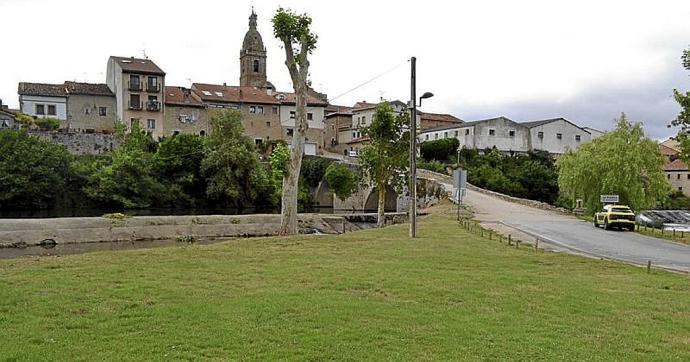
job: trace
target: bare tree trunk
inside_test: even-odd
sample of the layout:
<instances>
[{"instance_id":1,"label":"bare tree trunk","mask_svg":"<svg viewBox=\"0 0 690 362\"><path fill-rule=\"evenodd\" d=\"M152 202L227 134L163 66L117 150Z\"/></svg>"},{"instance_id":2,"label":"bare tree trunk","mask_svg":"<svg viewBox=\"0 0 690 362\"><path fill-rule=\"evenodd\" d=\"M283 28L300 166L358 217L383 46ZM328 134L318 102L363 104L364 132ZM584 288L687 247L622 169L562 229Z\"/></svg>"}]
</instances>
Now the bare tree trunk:
<instances>
[{"instance_id":1,"label":"bare tree trunk","mask_svg":"<svg viewBox=\"0 0 690 362\"><path fill-rule=\"evenodd\" d=\"M287 174L283 179L282 199L281 210L281 222L280 235L293 235L298 233L298 203L299 177L301 166L302 158L305 146L306 132L308 128L308 123L306 117L306 87L296 87L297 93L295 128L293 133L292 146Z\"/></svg>"},{"instance_id":2,"label":"bare tree trunk","mask_svg":"<svg viewBox=\"0 0 690 362\"><path fill-rule=\"evenodd\" d=\"M379 188L378 192L378 210L377 227L384 227L385 225L385 205L386 189L385 184L381 184L377 187Z\"/></svg>"}]
</instances>

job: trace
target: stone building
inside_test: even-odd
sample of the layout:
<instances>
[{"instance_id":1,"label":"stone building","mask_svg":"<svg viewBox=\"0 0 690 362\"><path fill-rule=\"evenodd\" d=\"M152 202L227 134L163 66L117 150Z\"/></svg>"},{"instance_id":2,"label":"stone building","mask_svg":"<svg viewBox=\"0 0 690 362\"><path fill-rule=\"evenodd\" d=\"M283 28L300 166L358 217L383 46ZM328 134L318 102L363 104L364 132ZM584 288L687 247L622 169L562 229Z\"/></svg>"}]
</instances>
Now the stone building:
<instances>
[{"instance_id":1,"label":"stone building","mask_svg":"<svg viewBox=\"0 0 690 362\"><path fill-rule=\"evenodd\" d=\"M67 100L67 129L79 132L104 132L109 133L114 131L114 125L117 120L116 115L116 108L115 97L106 84L97 84L72 82L66 81L64 85L68 95Z\"/></svg>"},{"instance_id":2,"label":"stone building","mask_svg":"<svg viewBox=\"0 0 690 362\"><path fill-rule=\"evenodd\" d=\"M257 16L253 9L249 19L249 28L244 38L242 48L240 52L240 87L254 87L275 89L272 85L268 83L266 68L267 52L264 46L261 35L257 29Z\"/></svg>"},{"instance_id":3,"label":"stone building","mask_svg":"<svg viewBox=\"0 0 690 362\"><path fill-rule=\"evenodd\" d=\"M111 91L115 94L117 114L117 119L123 122L129 130L135 122L143 129L150 133L155 140L163 136L164 102L163 90L165 85L165 72L149 59L143 59L111 56L108 61L106 82Z\"/></svg>"},{"instance_id":4,"label":"stone building","mask_svg":"<svg viewBox=\"0 0 690 362\"><path fill-rule=\"evenodd\" d=\"M680 191L686 196L690 197L690 168L679 157L680 151L679 144L675 139L669 138L669 139L659 144L661 154L665 157L665 161L664 169L667 180L672 189L676 191Z\"/></svg>"},{"instance_id":5,"label":"stone building","mask_svg":"<svg viewBox=\"0 0 690 362\"><path fill-rule=\"evenodd\" d=\"M11 110L7 106L3 104L0 98L0 129L12 129L17 127L16 123L15 112Z\"/></svg>"},{"instance_id":6,"label":"stone building","mask_svg":"<svg viewBox=\"0 0 690 362\"><path fill-rule=\"evenodd\" d=\"M531 122L517 123L503 116L489 119L433 128L422 131L418 137L420 142L430 141L447 138L457 138L461 147L482 150L494 148L507 153L521 153L533 150L543 150L555 155L562 154L568 149L575 150L581 144L592 140L591 134L584 129L563 118L556 118Z\"/></svg>"},{"instance_id":7,"label":"stone building","mask_svg":"<svg viewBox=\"0 0 690 362\"><path fill-rule=\"evenodd\" d=\"M348 155L349 147L347 143L353 139L351 131L352 127L352 116L351 107L329 105L326 110L324 140L326 143L326 149L331 152L345 155Z\"/></svg>"},{"instance_id":8,"label":"stone building","mask_svg":"<svg viewBox=\"0 0 690 362\"><path fill-rule=\"evenodd\" d=\"M166 86L164 94L165 103L164 122L162 126L163 136L170 136L181 133L188 134L207 135L209 132L209 119L208 112L202 101L189 88Z\"/></svg>"}]
</instances>

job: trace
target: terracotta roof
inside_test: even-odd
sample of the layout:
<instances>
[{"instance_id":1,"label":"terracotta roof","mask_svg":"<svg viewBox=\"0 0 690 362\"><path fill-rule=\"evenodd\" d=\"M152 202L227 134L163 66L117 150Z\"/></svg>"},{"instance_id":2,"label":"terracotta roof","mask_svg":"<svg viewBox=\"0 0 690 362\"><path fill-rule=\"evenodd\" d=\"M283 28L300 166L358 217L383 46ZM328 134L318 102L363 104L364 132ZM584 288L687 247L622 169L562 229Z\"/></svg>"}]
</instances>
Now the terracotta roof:
<instances>
[{"instance_id":1,"label":"terracotta roof","mask_svg":"<svg viewBox=\"0 0 690 362\"><path fill-rule=\"evenodd\" d=\"M296 93L271 91L270 94L266 89L247 86L234 86L194 83L191 88L199 98L205 102L243 103L274 104L279 105L281 104L294 105L296 100ZM307 106L320 106L324 107L329 104L315 97L307 95Z\"/></svg>"},{"instance_id":2,"label":"terracotta roof","mask_svg":"<svg viewBox=\"0 0 690 362\"><path fill-rule=\"evenodd\" d=\"M661 144L659 146L662 154L668 156L677 156L679 152L676 150L665 145Z\"/></svg>"},{"instance_id":3,"label":"terracotta roof","mask_svg":"<svg viewBox=\"0 0 690 362\"><path fill-rule=\"evenodd\" d=\"M184 106L202 108L204 107L203 103L197 98L193 95L191 90L183 87L169 86L165 86L164 93L165 104L168 105Z\"/></svg>"},{"instance_id":4,"label":"terracotta roof","mask_svg":"<svg viewBox=\"0 0 690 362\"><path fill-rule=\"evenodd\" d=\"M326 113L347 113L351 111L353 107L339 105L335 105L329 104L326 108Z\"/></svg>"},{"instance_id":5,"label":"terracotta roof","mask_svg":"<svg viewBox=\"0 0 690 362\"><path fill-rule=\"evenodd\" d=\"M18 85L18 94L23 95L43 96L66 97L67 93L64 84L54 84L34 83L20 82Z\"/></svg>"},{"instance_id":6,"label":"terracotta roof","mask_svg":"<svg viewBox=\"0 0 690 362\"><path fill-rule=\"evenodd\" d=\"M138 73L158 75L164 76L165 72L149 59L142 59L131 57L123 57L111 56L110 59L114 61L122 68L123 72L128 73Z\"/></svg>"},{"instance_id":7,"label":"terracotta roof","mask_svg":"<svg viewBox=\"0 0 690 362\"><path fill-rule=\"evenodd\" d=\"M670 138L660 143L663 145L675 150L679 151L679 145L678 141L673 138Z\"/></svg>"},{"instance_id":8,"label":"terracotta roof","mask_svg":"<svg viewBox=\"0 0 690 362\"><path fill-rule=\"evenodd\" d=\"M369 103L365 101L361 101L363 102L358 102L351 108L372 108L377 106L379 104L375 103Z\"/></svg>"},{"instance_id":9,"label":"terracotta roof","mask_svg":"<svg viewBox=\"0 0 690 362\"><path fill-rule=\"evenodd\" d=\"M664 168L665 171L686 171L688 170L688 166L681 160L677 159L673 161L666 164Z\"/></svg>"},{"instance_id":10,"label":"terracotta roof","mask_svg":"<svg viewBox=\"0 0 690 362\"><path fill-rule=\"evenodd\" d=\"M192 84L192 90L202 101L207 102L236 103L249 102L263 104L274 104L279 105L281 102L275 97L276 93L269 95L266 90L255 87L244 86L246 87L196 83Z\"/></svg>"},{"instance_id":11,"label":"terracotta roof","mask_svg":"<svg viewBox=\"0 0 690 362\"><path fill-rule=\"evenodd\" d=\"M463 123L464 121L450 114L442 114L434 113L420 112L420 119L422 120L437 121L446 122L459 123Z\"/></svg>"},{"instance_id":12,"label":"terracotta roof","mask_svg":"<svg viewBox=\"0 0 690 362\"><path fill-rule=\"evenodd\" d=\"M64 86L68 94L94 95L105 96L114 96L114 95L106 84L83 83L66 81L64 84Z\"/></svg>"}]
</instances>

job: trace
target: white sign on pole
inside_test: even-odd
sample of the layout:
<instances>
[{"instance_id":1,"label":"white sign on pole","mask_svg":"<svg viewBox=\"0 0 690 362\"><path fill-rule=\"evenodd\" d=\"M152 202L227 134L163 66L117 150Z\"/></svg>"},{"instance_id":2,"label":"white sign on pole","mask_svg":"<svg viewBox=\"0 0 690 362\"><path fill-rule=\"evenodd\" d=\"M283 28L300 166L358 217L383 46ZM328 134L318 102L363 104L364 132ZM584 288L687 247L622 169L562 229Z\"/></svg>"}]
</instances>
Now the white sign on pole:
<instances>
[{"instance_id":1,"label":"white sign on pole","mask_svg":"<svg viewBox=\"0 0 690 362\"><path fill-rule=\"evenodd\" d=\"M600 195L600 201L603 203L618 203L619 201L619 195Z\"/></svg>"}]
</instances>

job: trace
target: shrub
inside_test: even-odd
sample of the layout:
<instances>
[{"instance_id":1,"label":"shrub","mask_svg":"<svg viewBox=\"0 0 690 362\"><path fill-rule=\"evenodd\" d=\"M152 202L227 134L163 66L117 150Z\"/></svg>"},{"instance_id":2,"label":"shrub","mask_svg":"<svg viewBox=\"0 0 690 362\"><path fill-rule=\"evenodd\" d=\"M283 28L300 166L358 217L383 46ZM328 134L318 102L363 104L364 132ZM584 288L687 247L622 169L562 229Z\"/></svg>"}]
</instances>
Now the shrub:
<instances>
[{"instance_id":1,"label":"shrub","mask_svg":"<svg viewBox=\"0 0 690 362\"><path fill-rule=\"evenodd\" d=\"M356 188L356 177L355 173L351 171L349 167L339 163L331 163L326 170L325 178L330 188L340 200L344 200L352 194Z\"/></svg>"},{"instance_id":2,"label":"shrub","mask_svg":"<svg viewBox=\"0 0 690 362\"><path fill-rule=\"evenodd\" d=\"M452 159L456 155L459 145L459 140L455 138L447 138L445 139L423 142L420 147L420 153L422 158L428 161L432 160L445 161Z\"/></svg>"}]
</instances>

